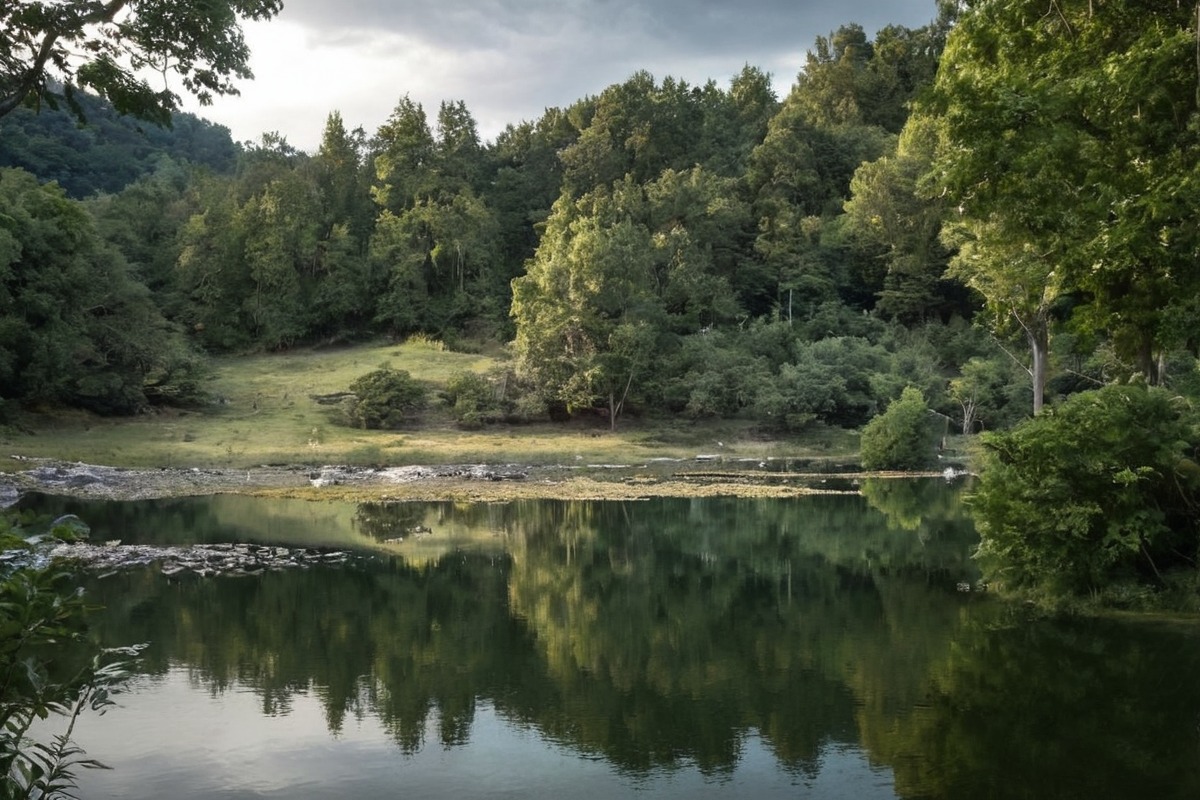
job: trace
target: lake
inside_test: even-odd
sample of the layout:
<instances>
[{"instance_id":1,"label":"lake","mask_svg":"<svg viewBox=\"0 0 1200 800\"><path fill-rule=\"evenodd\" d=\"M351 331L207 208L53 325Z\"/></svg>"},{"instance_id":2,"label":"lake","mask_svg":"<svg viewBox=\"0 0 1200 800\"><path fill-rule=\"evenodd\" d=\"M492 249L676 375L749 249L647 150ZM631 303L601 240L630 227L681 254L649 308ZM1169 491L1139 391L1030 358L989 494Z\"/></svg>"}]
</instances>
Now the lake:
<instances>
[{"instance_id":1,"label":"lake","mask_svg":"<svg viewBox=\"0 0 1200 800\"><path fill-rule=\"evenodd\" d=\"M601 797L1010 798L1194 798L1200 790L1200 625L1112 620L1039 620L986 594L970 557L977 540L957 483L937 480L866 480L858 493L793 499L666 499L635 502L322 503L229 496L101 504L31 495L21 505L86 518L96 538L145 543L248 542L349 551L347 563L207 578L144 567L86 579L89 594L105 607L94 619L95 636L107 646L148 642L138 678L108 714L83 719L76 738L89 754L114 768L81 775L83 798Z\"/></svg>"}]
</instances>

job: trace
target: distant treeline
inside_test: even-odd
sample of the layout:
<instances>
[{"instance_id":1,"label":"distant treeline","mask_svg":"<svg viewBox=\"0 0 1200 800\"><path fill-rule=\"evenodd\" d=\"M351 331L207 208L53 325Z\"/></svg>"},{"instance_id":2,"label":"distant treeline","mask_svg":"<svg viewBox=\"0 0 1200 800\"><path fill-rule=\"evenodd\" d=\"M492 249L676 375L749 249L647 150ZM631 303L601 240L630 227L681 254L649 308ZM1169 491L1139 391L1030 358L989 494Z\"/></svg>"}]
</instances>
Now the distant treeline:
<instances>
[{"instance_id":1,"label":"distant treeline","mask_svg":"<svg viewBox=\"0 0 1200 800\"><path fill-rule=\"evenodd\" d=\"M66 107L34 109L22 106L0 119L0 167L17 167L31 172L44 182L55 181L74 199L83 199L98 193L116 194L135 181L153 173L165 159L228 174L234 169L239 152L227 128L185 113L175 115L170 129L118 115L107 102L84 91L73 95L79 106L83 122Z\"/></svg>"}]
</instances>

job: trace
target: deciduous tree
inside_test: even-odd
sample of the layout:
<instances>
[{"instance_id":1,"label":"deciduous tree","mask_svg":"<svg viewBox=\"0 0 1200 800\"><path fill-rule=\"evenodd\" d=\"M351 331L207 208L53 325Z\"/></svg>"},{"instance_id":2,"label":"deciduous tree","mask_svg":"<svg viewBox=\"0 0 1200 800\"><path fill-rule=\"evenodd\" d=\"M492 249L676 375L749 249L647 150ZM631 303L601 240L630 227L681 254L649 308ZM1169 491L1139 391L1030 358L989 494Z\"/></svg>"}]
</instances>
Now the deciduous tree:
<instances>
[{"instance_id":1,"label":"deciduous tree","mask_svg":"<svg viewBox=\"0 0 1200 800\"><path fill-rule=\"evenodd\" d=\"M143 76L150 71L177 75L185 90L207 105L215 95L237 94L234 79L251 79L248 50L241 29L242 20L268 20L282 8L282 0L215 0L211 2L177 2L170 0L8 0L0 6L0 117L24 103L54 105L62 98L72 105L75 88L86 88L107 98L118 111L167 125L181 98L171 86L152 87Z\"/></svg>"},{"instance_id":2,"label":"deciduous tree","mask_svg":"<svg viewBox=\"0 0 1200 800\"><path fill-rule=\"evenodd\" d=\"M929 108L943 117L949 139L933 170L937 188L972 232L982 256L970 270L1009 272L1015 255L1026 269L1036 263L1042 273L1041 286L1083 300L1074 319L1102 333L1153 382L1159 380L1156 355L1176 342L1166 321L1175 305L1194 297L1200 280L1194 267L1200 244L1195 218L1200 165L1200 80L1197 75L1198 7L1194 4L1112 0L1108 2L1021 0L973 3L950 35ZM1007 296L1013 281L984 279ZM1026 292L1038 288L1026 280Z\"/></svg>"}]
</instances>

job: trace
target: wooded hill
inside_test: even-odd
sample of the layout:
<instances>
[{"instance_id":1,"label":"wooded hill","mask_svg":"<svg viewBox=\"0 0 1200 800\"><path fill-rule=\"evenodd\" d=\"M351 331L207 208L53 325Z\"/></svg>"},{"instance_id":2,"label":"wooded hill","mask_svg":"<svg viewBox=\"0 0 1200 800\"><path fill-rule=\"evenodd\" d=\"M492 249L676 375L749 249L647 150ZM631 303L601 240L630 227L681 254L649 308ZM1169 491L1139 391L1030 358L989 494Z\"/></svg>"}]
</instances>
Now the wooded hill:
<instances>
[{"instance_id":1,"label":"wooded hill","mask_svg":"<svg viewBox=\"0 0 1200 800\"><path fill-rule=\"evenodd\" d=\"M174 162L231 174L239 154L228 129L187 113L175 114L170 128L163 128L119 114L108 103L87 92L76 92L72 97L79 107L80 119L65 106L38 109L19 107L0 119L0 167L18 167L35 174L41 182L55 181L75 200L102 193L113 194L156 171L163 162Z\"/></svg>"}]
</instances>

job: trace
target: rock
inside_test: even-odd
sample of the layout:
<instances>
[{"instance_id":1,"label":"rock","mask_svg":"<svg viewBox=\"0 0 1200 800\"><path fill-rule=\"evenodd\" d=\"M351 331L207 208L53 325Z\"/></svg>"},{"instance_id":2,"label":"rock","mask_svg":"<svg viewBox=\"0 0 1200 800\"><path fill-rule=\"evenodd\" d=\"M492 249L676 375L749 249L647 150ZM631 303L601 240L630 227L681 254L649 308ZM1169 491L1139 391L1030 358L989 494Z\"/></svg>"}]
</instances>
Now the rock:
<instances>
[{"instance_id":1,"label":"rock","mask_svg":"<svg viewBox=\"0 0 1200 800\"><path fill-rule=\"evenodd\" d=\"M282 570L295 567L306 568L316 564L334 564L347 562L351 555L344 551L325 552L316 550L235 544L195 545L182 547L135 545L122 545L107 547L84 543L58 544L50 552L49 557L73 562L86 568L111 570L143 566L158 562L163 574L171 578L187 571L202 577L259 574L265 570Z\"/></svg>"},{"instance_id":2,"label":"rock","mask_svg":"<svg viewBox=\"0 0 1200 800\"><path fill-rule=\"evenodd\" d=\"M0 486L0 509L6 508L16 503L20 498L20 491L14 486L5 484Z\"/></svg>"},{"instance_id":3,"label":"rock","mask_svg":"<svg viewBox=\"0 0 1200 800\"><path fill-rule=\"evenodd\" d=\"M339 392L337 393L310 395L310 399L319 405L338 405L347 400L357 399L357 395L351 392Z\"/></svg>"}]
</instances>

